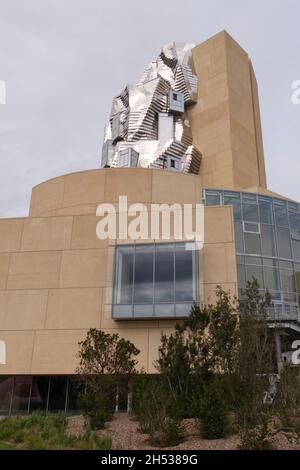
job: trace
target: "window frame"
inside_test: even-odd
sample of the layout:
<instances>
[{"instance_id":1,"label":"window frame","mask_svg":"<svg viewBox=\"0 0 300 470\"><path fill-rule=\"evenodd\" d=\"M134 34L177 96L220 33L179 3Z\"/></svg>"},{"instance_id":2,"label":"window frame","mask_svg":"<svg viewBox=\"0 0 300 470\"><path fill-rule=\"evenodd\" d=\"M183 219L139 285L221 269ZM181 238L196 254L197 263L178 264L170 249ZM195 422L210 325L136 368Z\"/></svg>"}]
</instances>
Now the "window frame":
<instances>
[{"instance_id":1,"label":"window frame","mask_svg":"<svg viewBox=\"0 0 300 470\"><path fill-rule=\"evenodd\" d=\"M186 250L192 253L192 285L193 299L184 301L176 301L176 251L180 245L190 245L190 242L172 241L167 242L135 243L116 244L114 252L114 269L112 283L112 319L117 320L157 319L170 318L184 318L189 315L190 307L187 313L181 313L185 304L188 308L194 303L199 303L199 295L200 291L199 284L199 253L197 249ZM143 247L153 247L153 280L152 287L153 291L152 302L142 302L136 303L134 300L134 295L132 295L130 303L117 303L118 296L116 290L120 281L120 275L118 271L119 259L119 249L126 248L133 248L133 267L132 290L134 294L135 288L135 264L136 248ZM174 293L172 301L155 301L155 290L156 280L155 276L156 268L156 248L170 245L172 248L174 268L172 281ZM158 314L159 306L166 311L168 306L173 306L173 314ZM152 305L152 314L145 315L137 313L138 307L143 307L149 311ZM124 313L119 314L122 308Z\"/></svg>"}]
</instances>

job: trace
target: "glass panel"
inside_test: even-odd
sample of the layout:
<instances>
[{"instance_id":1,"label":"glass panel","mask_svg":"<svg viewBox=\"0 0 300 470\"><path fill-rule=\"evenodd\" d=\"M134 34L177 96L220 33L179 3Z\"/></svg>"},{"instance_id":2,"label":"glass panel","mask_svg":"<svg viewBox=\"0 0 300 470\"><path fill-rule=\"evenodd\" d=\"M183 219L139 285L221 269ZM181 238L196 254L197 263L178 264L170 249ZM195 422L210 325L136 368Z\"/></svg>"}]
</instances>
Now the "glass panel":
<instances>
[{"instance_id":1,"label":"glass panel","mask_svg":"<svg viewBox=\"0 0 300 470\"><path fill-rule=\"evenodd\" d=\"M242 223L241 222L236 222L234 223L235 233L235 239L236 249L237 253L244 253L243 232L242 225Z\"/></svg>"},{"instance_id":2,"label":"glass panel","mask_svg":"<svg viewBox=\"0 0 300 470\"><path fill-rule=\"evenodd\" d=\"M184 317L189 316L192 306L193 305L188 303L182 304L178 304L178 302L175 306L176 313L176 317Z\"/></svg>"},{"instance_id":3,"label":"glass panel","mask_svg":"<svg viewBox=\"0 0 300 470\"><path fill-rule=\"evenodd\" d=\"M1 376L0 377L0 415L8 415L9 413L11 401L13 385L13 377Z\"/></svg>"},{"instance_id":4,"label":"glass panel","mask_svg":"<svg viewBox=\"0 0 300 470\"><path fill-rule=\"evenodd\" d=\"M174 244L170 245L156 245L155 260L155 302L174 302Z\"/></svg>"},{"instance_id":5,"label":"glass panel","mask_svg":"<svg viewBox=\"0 0 300 470\"><path fill-rule=\"evenodd\" d=\"M293 254L294 259L296 260L300 260L300 241L296 240L292 240Z\"/></svg>"},{"instance_id":6,"label":"glass panel","mask_svg":"<svg viewBox=\"0 0 300 470\"><path fill-rule=\"evenodd\" d=\"M290 211L290 223L292 235L292 237L300 240L300 214L291 213Z\"/></svg>"},{"instance_id":7,"label":"glass panel","mask_svg":"<svg viewBox=\"0 0 300 470\"><path fill-rule=\"evenodd\" d=\"M132 304L133 280L133 259L134 247L117 247L116 279L115 282L114 303L119 304Z\"/></svg>"},{"instance_id":8,"label":"glass panel","mask_svg":"<svg viewBox=\"0 0 300 470\"><path fill-rule=\"evenodd\" d=\"M133 307L133 316L136 318L146 318L153 317L154 312L153 309L153 303L150 304L152 305L142 304L135 304Z\"/></svg>"},{"instance_id":9,"label":"glass panel","mask_svg":"<svg viewBox=\"0 0 300 470\"><path fill-rule=\"evenodd\" d=\"M242 207L243 209L243 217L244 221L259 222L258 211L258 205L256 204L251 204L243 203Z\"/></svg>"},{"instance_id":10,"label":"glass panel","mask_svg":"<svg viewBox=\"0 0 300 470\"><path fill-rule=\"evenodd\" d=\"M46 411L47 402L48 394L49 380L48 376L41 377L35 376L32 379L32 386L30 404L30 411Z\"/></svg>"},{"instance_id":11,"label":"glass panel","mask_svg":"<svg viewBox=\"0 0 300 470\"><path fill-rule=\"evenodd\" d=\"M290 269L288 270L293 270L293 263L290 261L281 261L280 259L279 263L279 267L281 268Z\"/></svg>"},{"instance_id":12,"label":"glass panel","mask_svg":"<svg viewBox=\"0 0 300 470\"><path fill-rule=\"evenodd\" d=\"M31 376L16 376L15 378L14 385L12 401L12 414L16 414L24 412L23 414L28 412L28 408L30 395L31 385Z\"/></svg>"},{"instance_id":13,"label":"glass panel","mask_svg":"<svg viewBox=\"0 0 300 470\"><path fill-rule=\"evenodd\" d=\"M272 206L272 201L266 202L259 201L259 209L260 221L261 223L272 224L274 223L273 219Z\"/></svg>"},{"instance_id":14,"label":"glass panel","mask_svg":"<svg viewBox=\"0 0 300 470\"><path fill-rule=\"evenodd\" d=\"M280 226L288 227L288 220L286 204L285 202L274 201L274 205L275 219L276 224Z\"/></svg>"},{"instance_id":15,"label":"glass panel","mask_svg":"<svg viewBox=\"0 0 300 470\"><path fill-rule=\"evenodd\" d=\"M66 401L67 381L67 377L63 376L51 377L50 385L49 406L48 408L50 412L65 411Z\"/></svg>"},{"instance_id":16,"label":"glass panel","mask_svg":"<svg viewBox=\"0 0 300 470\"><path fill-rule=\"evenodd\" d=\"M214 205L221 205L221 197L220 193L216 192L205 191L205 203L207 206Z\"/></svg>"},{"instance_id":17,"label":"glass panel","mask_svg":"<svg viewBox=\"0 0 300 470\"><path fill-rule=\"evenodd\" d=\"M264 258L263 261L263 263L265 266L276 267L278 266L278 261L273 259L268 258Z\"/></svg>"},{"instance_id":18,"label":"glass panel","mask_svg":"<svg viewBox=\"0 0 300 470\"><path fill-rule=\"evenodd\" d=\"M245 232L256 233L260 233L260 227L258 223L250 222L244 222L244 230Z\"/></svg>"},{"instance_id":19,"label":"glass panel","mask_svg":"<svg viewBox=\"0 0 300 470\"><path fill-rule=\"evenodd\" d=\"M67 411L71 413L76 411L80 412L78 405L78 398L80 394L84 391L84 385L83 383L78 381L79 380L75 377L70 377L69 380L68 390L68 394Z\"/></svg>"},{"instance_id":20,"label":"glass panel","mask_svg":"<svg viewBox=\"0 0 300 470\"><path fill-rule=\"evenodd\" d=\"M284 228L279 228L278 226L277 231L277 236L278 252L278 256L282 258L284 258L291 259L292 257L290 239L290 234L288 229Z\"/></svg>"},{"instance_id":21,"label":"glass panel","mask_svg":"<svg viewBox=\"0 0 300 470\"><path fill-rule=\"evenodd\" d=\"M294 292L296 291L295 286L295 280L294 273L291 271L281 269L280 271L281 281L281 289L286 292Z\"/></svg>"},{"instance_id":22,"label":"glass panel","mask_svg":"<svg viewBox=\"0 0 300 470\"><path fill-rule=\"evenodd\" d=\"M258 281L259 285L259 287L263 288L264 287L263 276L263 272L262 267L256 266L246 266L246 279L247 281L251 281L253 280L253 276Z\"/></svg>"},{"instance_id":23,"label":"glass panel","mask_svg":"<svg viewBox=\"0 0 300 470\"><path fill-rule=\"evenodd\" d=\"M176 245L175 252L175 301L178 302L191 301L195 300L194 292L193 265L193 257L194 251L188 251L185 249L185 245Z\"/></svg>"},{"instance_id":24,"label":"glass panel","mask_svg":"<svg viewBox=\"0 0 300 470\"><path fill-rule=\"evenodd\" d=\"M264 274L265 288L266 288L270 290L280 290L279 274L278 270L274 268L270 267L264 267Z\"/></svg>"},{"instance_id":25,"label":"glass panel","mask_svg":"<svg viewBox=\"0 0 300 470\"><path fill-rule=\"evenodd\" d=\"M241 288L245 288L246 286L246 279L245 266L241 265L238 265L237 267L238 285Z\"/></svg>"},{"instance_id":26,"label":"glass panel","mask_svg":"<svg viewBox=\"0 0 300 470\"><path fill-rule=\"evenodd\" d=\"M133 315L133 306L132 304L128 305L118 305L114 304L112 310L113 314L113 318L119 319L124 318L131 318Z\"/></svg>"},{"instance_id":27,"label":"glass panel","mask_svg":"<svg viewBox=\"0 0 300 470\"><path fill-rule=\"evenodd\" d=\"M168 303L164 304L157 304L154 306L155 310L155 317L159 317L170 318L175 316L175 304L173 303Z\"/></svg>"},{"instance_id":28,"label":"glass panel","mask_svg":"<svg viewBox=\"0 0 300 470\"><path fill-rule=\"evenodd\" d=\"M245 257L243 256L238 255L237 257L236 255L237 263L238 264L244 264L245 262Z\"/></svg>"},{"instance_id":29,"label":"glass panel","mask_svg":"<svg viewBox=\"0 0 300 470\"><path fill-rule=\"evenodd\" d=\"M262 254L268 256L276 256L276 245L274 227L269 225L266 225L262 224L261 227L261 236L262 250Z\"/></svg>"},{"instance_id":30,"label":"glass panel","mask_svg":"<svg viewBox=\"0 0 300 470\"><path fill-rule=\"evenodd\" d=\"M134 284L134 303L153 303L153 246L152 244L148 246L143 245L139 246L139 245L136 246L135 261Z\"/></svg>"},{"instance_id":31,"label":"glass panel","mask_svg":"<svg viewBox=\"0 0 300 470\"><path fill-rule=\"evenodd\" d=\"M240 193L234 193L225 192L224 195L224 205L232 205L233 207L234 219L237 220L241 220L241 208L240 197Z\"/></svg>"},{"instance_id":32,"label":"glass panel","mask_svg":"<svg viewBox=\"0 0 300 470\"><path fill-rule=\"evenodd\" d=\"M245 245L245 252L248 254L261 254L260 241L260 236L257 234L248 233L244 233Z\"/></svg>"},{"instance_id":33,"label":"glass panel","mask_svg":"<svg viewBox=\"0 0 300 470\"><path fill-rule=\"evenodd\" d=\"M247 256L246 258L245 256L245 261L247 265L262 265L262 258L260 257L251 256Z\"/></svg>"},{"instance_id":34,"label":"glass panel","mask_svg":"<svg viewBox=\"0 0 300 470\"><path fill-rule=\"evenodd\" d=\"M255 201L256 203L257 198L256 194L250 193L242 193L242 197L243 201Z\"/></svg>"}]
</instances>

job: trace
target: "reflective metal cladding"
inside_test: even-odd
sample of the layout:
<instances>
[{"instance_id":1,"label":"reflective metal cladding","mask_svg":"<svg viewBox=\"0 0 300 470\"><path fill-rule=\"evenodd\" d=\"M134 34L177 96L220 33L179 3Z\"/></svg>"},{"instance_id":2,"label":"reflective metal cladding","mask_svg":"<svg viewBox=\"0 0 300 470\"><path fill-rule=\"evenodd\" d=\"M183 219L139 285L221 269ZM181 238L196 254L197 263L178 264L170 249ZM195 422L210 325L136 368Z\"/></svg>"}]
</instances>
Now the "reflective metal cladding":
<instances>
[{"instance_id":1,"label":"reflective metal cladding","mask_svg":"<svg viewBox=\"0 0 300 470\"><path fill-rule=\"evenodd\" d=\"M191 51L194 45L173 42L163 47L159 57L148 65L138 83L133 86L127 85L123 91L113 99L112 107L108 126L106 127L102 152L101 166L119 167L126 166L153 167L198 174L202 157L198 149L194 146L187 109L197 101L198 80L192 69L192 56ZM132 154L136 158L131 158Z\"/></svg>"}]
</instances>

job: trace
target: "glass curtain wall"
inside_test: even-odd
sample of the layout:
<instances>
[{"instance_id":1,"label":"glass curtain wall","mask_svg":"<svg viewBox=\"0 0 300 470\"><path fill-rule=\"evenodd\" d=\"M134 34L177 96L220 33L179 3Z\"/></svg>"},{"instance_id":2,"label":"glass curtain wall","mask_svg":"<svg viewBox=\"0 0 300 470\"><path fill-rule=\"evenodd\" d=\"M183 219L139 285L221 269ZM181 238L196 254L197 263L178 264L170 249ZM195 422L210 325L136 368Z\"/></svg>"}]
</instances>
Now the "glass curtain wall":
<instances>
[{"instance_id":1,"label":"glass curtain wall","mask_svg":"<svg viewBox=\"0 0 300 470\"><path fill-rule=\"evenodd\" d=\"M204 205L229 205L233 206L237 260L238 282L240 293L245 286L247 281L251 280L253 276L258 279L261 289L269 289L274 302L287 302L298 305L300 289L300 205L289 201L256 194L222 190L204 190Z\"/></svg>"}]
</instances>

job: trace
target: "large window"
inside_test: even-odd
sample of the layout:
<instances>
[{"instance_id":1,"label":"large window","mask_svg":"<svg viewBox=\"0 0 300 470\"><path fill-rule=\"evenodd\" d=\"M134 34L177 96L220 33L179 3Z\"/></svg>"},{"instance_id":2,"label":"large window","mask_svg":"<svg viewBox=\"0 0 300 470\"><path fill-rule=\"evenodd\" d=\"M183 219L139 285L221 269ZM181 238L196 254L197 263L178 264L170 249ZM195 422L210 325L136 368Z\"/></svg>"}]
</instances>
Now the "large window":
<instances>
[{"instance_id":1,"label":"large window","mask_svg":"<svg viewBox=\"0 0 300 470\"><path fill-rule=\"evenodd\" d=\"M183 243L161 243L159 244L141 244L121 246L116 246L115 277L113 299L113 318L117 319L132 318L151 318L155 317L162 318L183 317L188 315L192 304L197 301L197 261L196 250L186 249L192 245Z\"/></svg>"}]
</instances>

